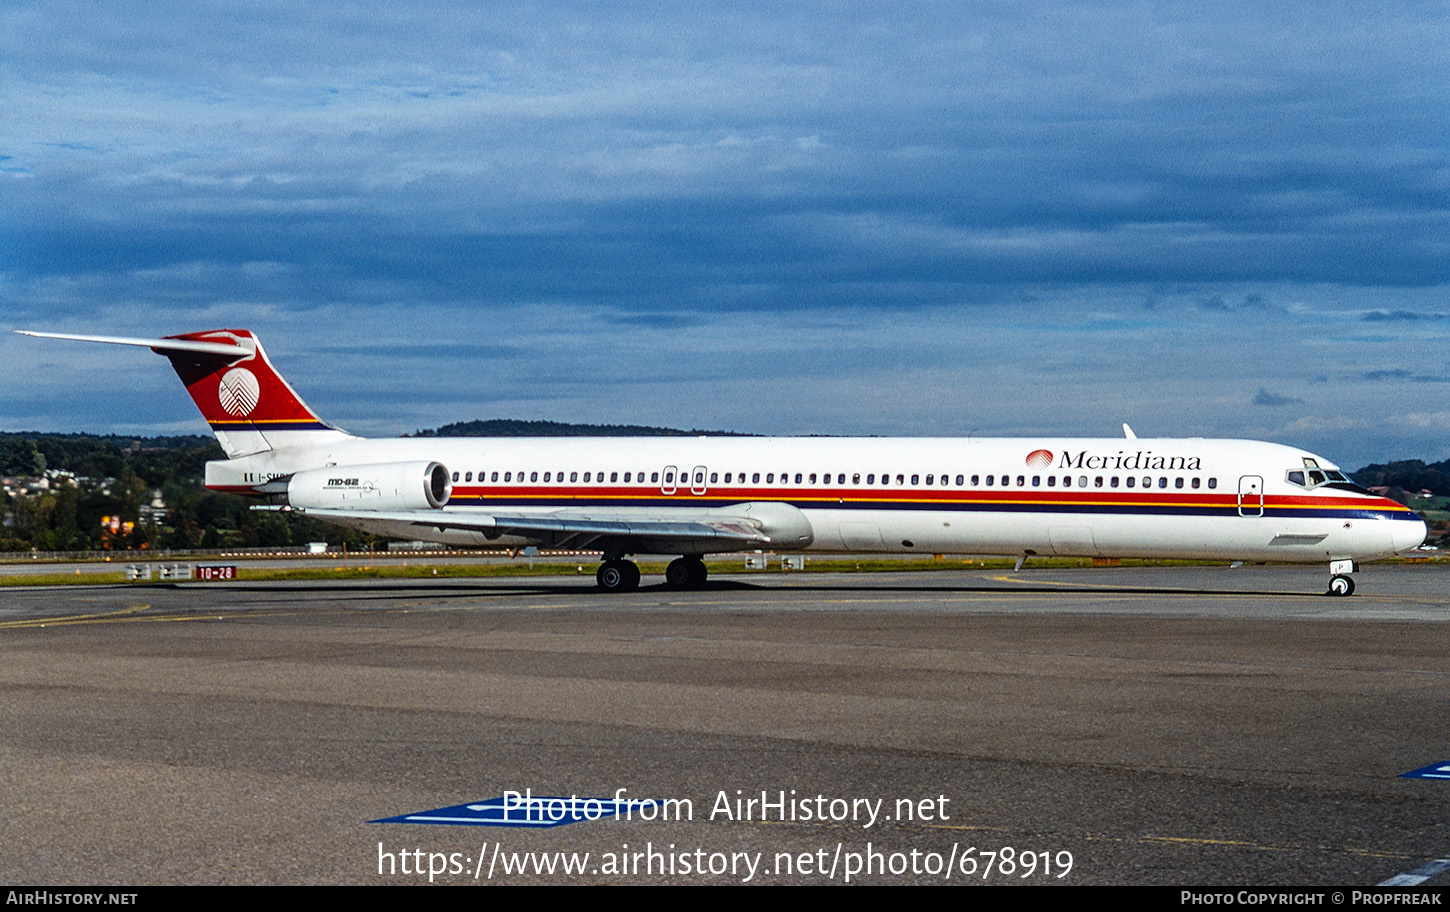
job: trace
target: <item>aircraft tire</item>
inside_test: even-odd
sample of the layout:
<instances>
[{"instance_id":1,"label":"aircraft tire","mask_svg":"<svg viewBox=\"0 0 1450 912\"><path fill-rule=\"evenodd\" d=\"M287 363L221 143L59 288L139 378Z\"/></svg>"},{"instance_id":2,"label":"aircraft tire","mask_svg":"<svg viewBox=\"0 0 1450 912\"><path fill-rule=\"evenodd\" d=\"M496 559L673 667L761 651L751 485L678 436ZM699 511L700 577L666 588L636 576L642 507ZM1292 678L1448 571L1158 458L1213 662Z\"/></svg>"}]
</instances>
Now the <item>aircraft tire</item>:
<instances>
[{"instance_id":1,"label":"aircraft tire","mask_svg":"<svg viewBox=\"0 0 1450 912\"><path fill-rule=\"evenodd\" d=\"M640 575L637 565L630 561L622 560L609 560L602 563L596 573L596 580L599 588L609 592L619 592L632 591L638 587Z\"/></svg>"},{"instance_id":2,"label":"aircraft tire","mask_svg":"<svg viewBox=\"0 0 1450 912\"><path fill-rule=\"evenodd\" d=\"M692 573L691 562L682 557L669 562L665 572L665 583L672 588L691 588L693 584L694 573Z\"/></svg>"},{"instance_id":3,"label":"aircraft tire","mask_svg":"<svg viewBox=\"0 0 1450 912\"><path fill-rule=\"evenodd\" d=\"M708 569L701 558L693 556L687 556L671 561L666 570L665 575L666 584L672 588L687 589L701 588L705 583L708 575Z\"/></svg>"},{"instance_id":4,"label":"aircraft tire","mask_svg":"<svg viewBox=\"0 0 1450 912\"><path fill-rule=\"evenodd\" d=\"M1342 597L1351 595L1355 590L1355 585L1352 577L1345 575L1335 575L1330 579L1329 589L1327 594Z\"/></svg>"}]
</instances>

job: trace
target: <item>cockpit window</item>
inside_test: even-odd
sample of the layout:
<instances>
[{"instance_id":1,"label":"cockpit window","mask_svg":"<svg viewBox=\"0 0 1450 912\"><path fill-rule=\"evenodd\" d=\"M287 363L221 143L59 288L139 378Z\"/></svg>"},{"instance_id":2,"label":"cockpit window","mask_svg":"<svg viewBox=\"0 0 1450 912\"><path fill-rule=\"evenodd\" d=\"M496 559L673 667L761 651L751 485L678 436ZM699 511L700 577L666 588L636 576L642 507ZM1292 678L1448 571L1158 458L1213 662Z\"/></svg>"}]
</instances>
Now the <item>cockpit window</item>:
<instances>
[{"instance_id":1,"label":"cockpit window","mask_svg":"<svg viewBox=\"0 0 1450 912\"><path fill-rule=\"evenodd\" d=\"M1328 484L1347 489L1361 490L1340 471L1332 468L1322 468L1314 458L1303 457L1304 469L1287 470L1285 477L1288 482L1300 487L1311 489Z\"/></svg>"}]
</instances>

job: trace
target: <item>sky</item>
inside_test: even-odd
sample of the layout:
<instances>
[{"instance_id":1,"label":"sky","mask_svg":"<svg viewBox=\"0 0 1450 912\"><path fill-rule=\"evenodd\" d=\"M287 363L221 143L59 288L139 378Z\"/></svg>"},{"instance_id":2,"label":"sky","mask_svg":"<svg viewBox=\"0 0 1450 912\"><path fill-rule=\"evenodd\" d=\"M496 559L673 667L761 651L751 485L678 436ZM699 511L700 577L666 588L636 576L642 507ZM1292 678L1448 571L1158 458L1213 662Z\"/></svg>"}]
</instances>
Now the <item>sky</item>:
<instances>
[{"instance_id":1,"label":"sky","mask_svg":"<svg viewBox=\"0 0 1450 912\"><path fill-rule=\"evenodd\" d=\"M143 336L232 327L254 330L281 372L324 419L351 432L385 437L464 420L501 417L715 429L764 434L1118 436L1125 421L1141 436L1251 437L1307 447L1348 468L1395 458L1450 458L1450 7L1423 3L996 3L335 3L5 2L0 17L0 328ZM145 434L206 432L167 363L146 351L40 340L0 336L0 429Z\"/></svg>"}]
</instances>

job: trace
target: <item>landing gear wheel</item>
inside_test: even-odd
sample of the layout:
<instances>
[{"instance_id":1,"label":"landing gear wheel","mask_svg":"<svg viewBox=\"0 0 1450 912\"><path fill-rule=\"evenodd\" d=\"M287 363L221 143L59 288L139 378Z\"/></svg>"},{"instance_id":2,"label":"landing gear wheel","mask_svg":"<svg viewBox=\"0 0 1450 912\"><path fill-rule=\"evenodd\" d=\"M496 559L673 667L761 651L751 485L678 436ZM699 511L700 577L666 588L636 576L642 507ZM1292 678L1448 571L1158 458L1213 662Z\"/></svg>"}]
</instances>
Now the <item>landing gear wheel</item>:
<instances>
[{"instance_id":1,"label":"landing gear wheel","mask_svg":"<svg viewBox=\"0 0 1450 912\"><path fill-rule=\"evenodd\" d=\"M1330 580L1329 589L1327 594L1341 597L1351 595L1355 590L1355 585L1353 580L1350 576L1344 575L1333 575Z\"/></svg>"},{"instance_id":2,"label":"landing gear wheel","mask_svg":"<svg viewBox=\"0 0 1450 912\"><path fill-rule=\"evenodd\" d=\"M681 557L671 562L667 567L665 574L666 584L673 588L699 588L704 585L708 575L708 571L703 561L697 557Z\"/></svg>"},{"instance_id":3,"label":"landing gear wheel","mask_svg":"<svg viewBox=\"0 0 1450 912\"><path fill-rule=\"evenodd\" d=\"M617 559L603 562L596 573L596 580L599 587L607 592L619 592L632 591L638 587L640 576L639 568L632 561Z\"/></svg>"}]
</instances>

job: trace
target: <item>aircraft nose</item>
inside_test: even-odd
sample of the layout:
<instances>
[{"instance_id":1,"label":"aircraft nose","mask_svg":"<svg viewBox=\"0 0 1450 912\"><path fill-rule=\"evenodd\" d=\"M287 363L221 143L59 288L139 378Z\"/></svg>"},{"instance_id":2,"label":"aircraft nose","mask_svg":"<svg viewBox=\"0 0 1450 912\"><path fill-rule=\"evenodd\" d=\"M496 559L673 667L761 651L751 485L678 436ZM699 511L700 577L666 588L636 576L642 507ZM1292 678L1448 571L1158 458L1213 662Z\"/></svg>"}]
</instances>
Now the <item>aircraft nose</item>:
<instances>
[{"instance_id":1,"label":"aircraft nose","mask_svg":"<svg viewBox=\"0 0 1450 912\"><path fill-rule=\"evenodd\" d=\"M1391 539L1394 551L1399 552L1410 550L1419 546L1425 539L1428 533L1428 527L1424 520L1416 516L1410 520L1397 520L1392 523Z\"/></svg>"}]
</instances>

